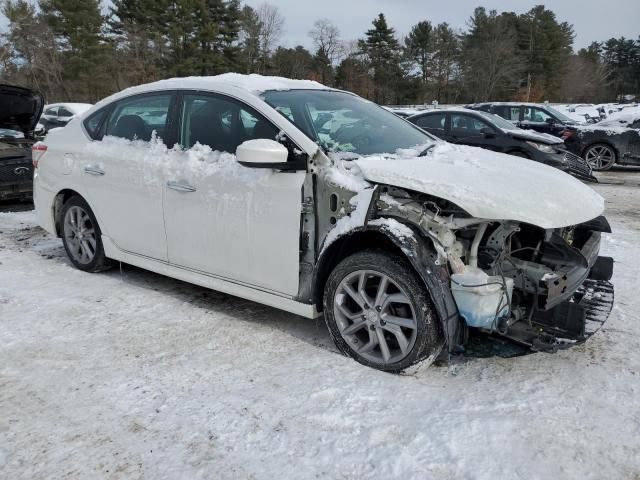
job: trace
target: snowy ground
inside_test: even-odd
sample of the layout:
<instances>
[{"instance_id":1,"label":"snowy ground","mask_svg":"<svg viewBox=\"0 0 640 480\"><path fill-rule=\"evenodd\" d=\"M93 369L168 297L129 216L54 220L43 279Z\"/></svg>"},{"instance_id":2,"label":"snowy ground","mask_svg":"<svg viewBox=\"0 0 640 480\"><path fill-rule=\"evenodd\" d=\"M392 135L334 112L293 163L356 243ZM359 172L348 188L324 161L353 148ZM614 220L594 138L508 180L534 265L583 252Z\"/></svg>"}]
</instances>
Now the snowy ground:
<instances>
[{"instance_id":1,"label":"snowy ground","mask_svg":"<svg viewBox=\"0 0 640 480\"><path fill-rule=\"evenodd\" d=\"M640 171L628 169L603 175L597 190L606 197L615 234L606 240L604 251L616 257L616 305L606 326L585 345L553 355L535 354L514 358L465 359L400 377L368 369L335 353L323 324L129 267L100 274L85 274L70 267L59 241L43 234L30 211L0 213L0 478L33 480L46 478L255 479L359 478L478 479L640 479L640 337L638 281L640 250Z\"/></svg>"}]
</instances>

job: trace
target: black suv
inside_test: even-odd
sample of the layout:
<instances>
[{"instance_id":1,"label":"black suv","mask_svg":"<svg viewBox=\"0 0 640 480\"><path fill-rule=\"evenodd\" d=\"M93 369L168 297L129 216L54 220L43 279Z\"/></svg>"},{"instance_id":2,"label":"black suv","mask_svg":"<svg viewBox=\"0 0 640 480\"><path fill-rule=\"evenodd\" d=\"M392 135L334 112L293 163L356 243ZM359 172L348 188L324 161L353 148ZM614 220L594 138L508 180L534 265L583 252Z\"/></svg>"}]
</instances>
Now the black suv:
<instances>
[{"instance_id":1,"label":"black suv","mask_svg":"<svg viewBox=\"0 0 640 480\"><path fill-rule=\"evenodd\" d=\"M520 128L534 130L541 133L547 133L559 137L567 136L567 132L574 132L579 123L550 106L545 104L520 103L516 102L496 102L494 103L483 103L467 105L466 108L483 111L495 114L511 122Z\"/></svg>"},{"instance_id":2,"label":"black suv","mask_svg":"<svg viewBox=\"0 0 640 480\"><path fill-rule=\"evenodd\" d=\"M31 148L34 142L33 130L43 109L44 101L42 96L25 88L0 84L0 200L28 200L32 198L33 182L33 172Z\"/></svg>"},{"instance_id":3,"label":"black suv","mask_svg":"<svg viewBox=\"0 0 640 480\"><path fill-rule=\"evenodd\" d=\"M558 168L582 180L596 182L589 166L585 160L567 151L564 147L562 140L551 135L522 130L499 116L486 112L459 108L433 110L411 116L407 120L436 136L451 143L475 146L499 152L526 158Z\"/></svg>"}]
</instances>

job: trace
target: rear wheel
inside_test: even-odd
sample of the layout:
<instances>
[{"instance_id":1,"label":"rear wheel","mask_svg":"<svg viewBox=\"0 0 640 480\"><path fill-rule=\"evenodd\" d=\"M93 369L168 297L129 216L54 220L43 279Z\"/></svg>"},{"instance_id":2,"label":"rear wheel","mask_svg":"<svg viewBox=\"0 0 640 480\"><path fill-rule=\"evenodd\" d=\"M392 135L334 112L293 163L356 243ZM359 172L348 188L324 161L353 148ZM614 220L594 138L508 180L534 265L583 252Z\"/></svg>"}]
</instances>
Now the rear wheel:
<instances>
[{"instance_id":1,"label":"rear wheel","mask_svg":"<svg viewBox=\"0 0 640 480\"><path fill-rule=\"evenodd\" d=\"M400 371L428 357L435 358L442 346L442 342L436 313L424 284L417 276L407 261L400 256L380 251L367 250L355 254L342 261L330 275L325 291L324 300L325 320L332 337L340 351L365 365L386 371Z\"/></svg>"},{"instance_id":2,"label":"rear wheel","mask_svg":"<svg viewBox=\"0 0 640 480\"><path fill-rule=\"evenodd\" d=\"M104 270L110 266L109 262L105 255L101 239L101 232L94 215L86 201L81 196L73 196L63 206L61 214L62 234L63 244L67 254L73 265L78 269L89 272L98 272Z\"/></svg>"},{"instance_id":3,"label":"rear wheel","mask_svg":"<svg viewBox=\"0 0 640 480\"><path fill-rule=\"evenodd\" d=\"M608 170L615 164L616 158L615 150L609 145L605 144L595 144L588 147L584 152L584 158L594 171L603 171Z\"/></svg>"}]
</instances>

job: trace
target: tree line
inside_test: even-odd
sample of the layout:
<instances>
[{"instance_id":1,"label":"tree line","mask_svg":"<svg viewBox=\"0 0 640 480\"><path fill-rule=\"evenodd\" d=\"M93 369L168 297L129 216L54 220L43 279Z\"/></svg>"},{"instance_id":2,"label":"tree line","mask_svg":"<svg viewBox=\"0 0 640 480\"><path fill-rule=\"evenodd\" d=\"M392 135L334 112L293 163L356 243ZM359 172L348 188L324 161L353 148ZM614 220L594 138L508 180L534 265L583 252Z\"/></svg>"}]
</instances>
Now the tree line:
<instances>
[{"instance_id":1,"label":"tree line","mask_svg":"<svg viewBox=\"0 0 640 480\"><path fill-rule=\"evenodd\" d=\"M49 101L95 101L123 88L168 77L218 74L231 71L318 80L322 83L355 92L381 104L459 103L506 100L586 102L614 101L625 94L640 94L640 39L613 38L573 51L574 32L571 24L559 21L554 12L540 5L523 14L476 8L467 21L467 28L459 32L446 23L435 24L426 19L414 24L407 35L400 39L382 12L372 21L371 28L354 40L345 39L329 19L317 19L309 33L309 43L314 48L283 46L286 19L277 7L266 2L255 9L236 0L114 0L105 11L100 0L1 0L1 11L10 23L0 34L0 82L29 86L43 92Z\"/></svg>"}]
</instances>

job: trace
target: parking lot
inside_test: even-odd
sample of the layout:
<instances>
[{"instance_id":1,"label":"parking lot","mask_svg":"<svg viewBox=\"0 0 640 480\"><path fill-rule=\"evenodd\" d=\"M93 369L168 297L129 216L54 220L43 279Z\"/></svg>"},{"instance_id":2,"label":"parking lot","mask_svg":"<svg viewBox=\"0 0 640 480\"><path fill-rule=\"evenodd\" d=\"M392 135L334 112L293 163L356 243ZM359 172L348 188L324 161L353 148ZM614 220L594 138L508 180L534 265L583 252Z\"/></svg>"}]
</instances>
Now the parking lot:
<instances>
[{"instance_id":1,"label":"parking lot","mask_svg":"<svg viewBox=\"0 0 640 480\"><path fill-rule=\"evenodd\" d=\"M337 354L321 321L311 321L243 300L123 265L104 274L87 274L71 268L60 242L41 231L27 205L3 205L0 218L0 477L9 479L78 478L396 478L636 478L640 468L640 334L637 287L640 232L640 170L620 169L599 175L602 183L594 187L607 199L608 217L615 232L605 239L604 254L615 256L616 303L608 324L586 344L554 355L540 353L512 358L462 358L405 375L390 375L364 367Z\"/></svg>"}]
</instances>

